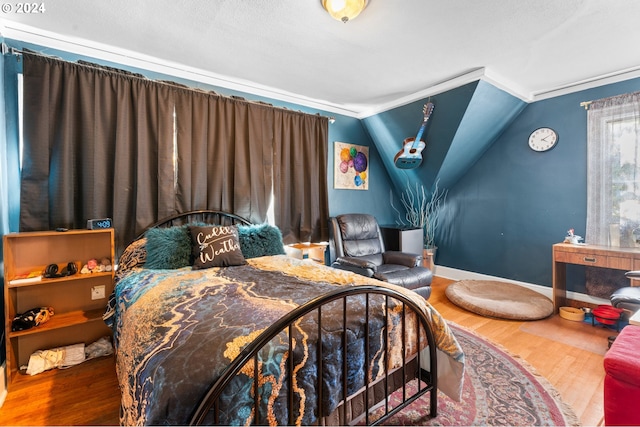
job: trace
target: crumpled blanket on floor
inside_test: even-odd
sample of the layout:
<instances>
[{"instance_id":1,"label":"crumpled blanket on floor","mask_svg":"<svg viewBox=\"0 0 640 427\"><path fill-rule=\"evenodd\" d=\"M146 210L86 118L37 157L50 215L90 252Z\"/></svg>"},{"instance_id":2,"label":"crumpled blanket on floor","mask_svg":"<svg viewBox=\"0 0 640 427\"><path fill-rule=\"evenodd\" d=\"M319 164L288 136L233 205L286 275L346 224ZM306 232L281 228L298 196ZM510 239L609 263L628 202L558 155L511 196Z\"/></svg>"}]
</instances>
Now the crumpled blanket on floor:
<instances>
[{"instance_id":1,"label":"crumpled blanket on floor","mask_svg":"<svg viewBox=\"0 0 640 427\"><path fill-rule=\"evenodd\" d=\"M46 350L39 350L33 353L30 357L26 373L30 375L35 375L44 371L56 368L63 368L73 366L85 361L85 347L84 343L67 346Z\"/></svg>"},{"instance_id":2,"label":"crumpled blanket on floor","mask_svg":"<svg viewBox=\"0 0 640 427\"><path fill-rule=\"evenodd\" d=\"M94 358L109 355L113 353L113 347L108 337L104 337L85 347L84 343L77 344L46 350L39 350L33 353L30 357L26 373L32 376L51 369L58 368L62 369L71 367Z\"/></svg>"}]
</instances>

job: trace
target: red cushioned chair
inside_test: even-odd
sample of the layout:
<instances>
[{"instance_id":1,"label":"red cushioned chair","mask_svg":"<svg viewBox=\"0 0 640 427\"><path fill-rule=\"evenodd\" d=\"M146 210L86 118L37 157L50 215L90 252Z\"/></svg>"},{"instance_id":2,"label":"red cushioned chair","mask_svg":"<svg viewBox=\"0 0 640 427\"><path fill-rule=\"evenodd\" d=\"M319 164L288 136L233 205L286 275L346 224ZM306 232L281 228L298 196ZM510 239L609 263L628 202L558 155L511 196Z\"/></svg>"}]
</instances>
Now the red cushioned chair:
<instances>
[{"instance_id":1,"label":"red cushioned chair","mask_svg":"<svg viewBox=\"0 0 640 427\"><path fill-rule=\"evenodd\" d=\"M640 326L628 325L621 331L604 357L605 378L604 383L604 420L606 426L626 425L640 425L640 410L638 406L640 399Z\"/></svg>"}]
</instances>

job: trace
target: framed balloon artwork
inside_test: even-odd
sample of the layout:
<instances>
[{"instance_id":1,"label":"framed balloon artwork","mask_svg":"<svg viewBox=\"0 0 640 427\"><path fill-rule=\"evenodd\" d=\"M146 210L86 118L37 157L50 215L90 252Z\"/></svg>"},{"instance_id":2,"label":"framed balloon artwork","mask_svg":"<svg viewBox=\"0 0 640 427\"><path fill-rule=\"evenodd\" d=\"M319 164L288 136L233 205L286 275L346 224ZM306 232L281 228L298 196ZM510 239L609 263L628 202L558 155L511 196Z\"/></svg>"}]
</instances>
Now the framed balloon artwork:
<instances>
[{"instance_id":1,"label":"framed balloon artwork","mask_svg":"<svg viewBox=\"0 0 640 427\"><path fill-rule=\"evenodd\" d=\"M336 141L334 147L334 189L342 189L368 190L369 174L369 147Z\"/></svg>"}]
</instances>

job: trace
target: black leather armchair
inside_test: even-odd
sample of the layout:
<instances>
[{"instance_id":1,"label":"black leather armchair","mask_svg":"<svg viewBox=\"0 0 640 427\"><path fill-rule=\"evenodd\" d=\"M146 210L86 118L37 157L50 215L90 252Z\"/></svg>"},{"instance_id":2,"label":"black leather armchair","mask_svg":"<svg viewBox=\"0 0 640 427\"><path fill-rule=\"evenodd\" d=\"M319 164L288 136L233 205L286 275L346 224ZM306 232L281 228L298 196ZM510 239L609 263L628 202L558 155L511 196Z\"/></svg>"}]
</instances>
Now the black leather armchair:
<instances>
[{"instance_id":1,"label":"black leather armchair","mask_svg":"<svg viewBox=\"0 0 640 427\"><path fill-rule=\"evenodd\" d=\"M373 216L366 214L343 214L329 219L330 251L330 263L332 267L351 271L365 276L374 278L411 289L427 299L431 293L432 270L419 266L423 257L419 254L413 254L397 251L385 251L384 243L378 223Z\"/></svg>"}]
</instances>

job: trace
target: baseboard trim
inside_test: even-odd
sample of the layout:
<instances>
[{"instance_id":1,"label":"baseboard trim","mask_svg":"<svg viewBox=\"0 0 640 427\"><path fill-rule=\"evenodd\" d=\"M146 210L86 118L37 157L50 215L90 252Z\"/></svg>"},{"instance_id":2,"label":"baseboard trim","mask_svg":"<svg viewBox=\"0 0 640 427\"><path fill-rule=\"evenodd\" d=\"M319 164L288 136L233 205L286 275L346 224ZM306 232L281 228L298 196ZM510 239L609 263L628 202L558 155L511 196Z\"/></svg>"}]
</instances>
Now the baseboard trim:
<instances>
[{"instance_id":1,"label":"baseboard trim","mask_svg":"<svg viewBox=\"0 0 640 427\"><path fill-rule=\"evenodd\" d=\"M435 275L452 280L497 280L511 283L526 287L544 295L553 300L553 290L550 286L546 286L524 282L467 271L444 266L436 265L435 271ZM571 291L567 291L567 299L598 305L603 304L611 305L610 300L590 296L586 294Z\"/></svg>"}]
</instances>

